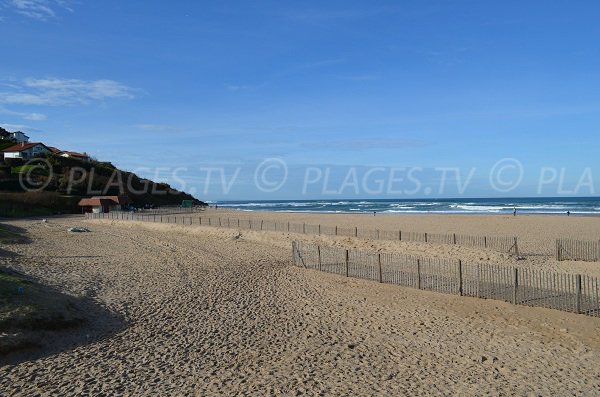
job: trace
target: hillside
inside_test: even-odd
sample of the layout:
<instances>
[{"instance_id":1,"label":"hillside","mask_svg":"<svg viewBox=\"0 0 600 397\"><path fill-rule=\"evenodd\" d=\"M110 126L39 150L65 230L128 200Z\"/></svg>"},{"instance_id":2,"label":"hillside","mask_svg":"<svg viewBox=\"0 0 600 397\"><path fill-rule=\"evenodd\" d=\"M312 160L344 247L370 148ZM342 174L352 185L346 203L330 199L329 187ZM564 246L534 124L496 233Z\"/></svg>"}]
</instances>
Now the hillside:
<instances>
[{"instance_id":1,"label":"hillside","mask_svg":"<svg viewBox=\"0 0 600 397\"><path fill-rule=\"evenodd\" d=\"M195 205L207 205L188 194L179 191L164 183L158 183L142 178L131 172L120 170L109 162L85 161L73 158L67 158L54 154L47 153L27 162L20 159L8 159L0 160L0 216L37 215L59 213L79 213L80 209L77 204L81 198L99 195L113 195L126 194L132 199L134 206L141 207L146 205L159 206L181 205L182 200L192 200ZM37 191L26 191L33 187ZM28 179L30 183L20 183Z\"/></svg>"}]
</instances>

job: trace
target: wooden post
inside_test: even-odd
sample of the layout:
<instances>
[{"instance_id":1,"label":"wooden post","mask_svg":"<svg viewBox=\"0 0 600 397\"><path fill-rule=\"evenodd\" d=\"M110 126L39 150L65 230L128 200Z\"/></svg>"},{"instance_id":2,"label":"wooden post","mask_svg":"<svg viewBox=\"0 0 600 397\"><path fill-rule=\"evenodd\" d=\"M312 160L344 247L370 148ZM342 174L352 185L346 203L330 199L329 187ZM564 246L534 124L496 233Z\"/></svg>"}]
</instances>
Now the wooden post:
<instances>
[{"instance_id":1,"label":"wooden post","mask_svg":"<svg viewBox=\"0 0 600 397\"><path fill-rule=\"evenodd\" d=\"M347 249L345 252L345 259L346 273L346 277L349 277L349 252Z\"/></svg>"},{"instance_id":2,"label":"wooden post","mask_svg":"<svg viewBox=\"0 0 600 397\"><path fill-rule=\"evenodd\" d=\"M306 232L306 225L307 224L303 223L303 234L307 233Z\"/></svg>"},{"instance_id":3,"label":"wooden post","mask_svg":"<svg viewBox=\"0 0 600 397\"><path fill-rule=\"evenodd\" d=\"M399 241L403 240L402 239L402 233L400 229L399 231Z\"/></svg>"},{"instance_id":4,"label":"wooden post","mask_svg":"<svg viewBox=\"0 0 600 397\"><path fill-rule=\"evenodd\" d=\"M359 228L355 227L355 237L358 237L358 229Z\"/></svg>"},{"instance_id":5,"label":"wooden post","mask_svg":"<svg viewBox=\"0 0 600 397\"><path fill-rule=\"evenodd\" d=\"M456 233L454 233L453 236L453 244L456 245L457 241L456 237Z\"/></svg>"},{"instance_id":6,"label":"wooden post","mask_svg":"<svg viewBox=\"0 0 600 397\"><path fill-rule=\"evenodd\" d=\"M317 246L318 257L318 261L319 271L322 271L322 266L321 253L320 246Z\"/></svg>"},{"instance_id":7,"label":"wooden post","mask_svg":"<svg viewBox=\"0 0 600 397\"><path fill-rule=\"evenodd\" d=\"M517 303L518 283L518 270L517 268L513 268L513 294L512 303L516 305Z\"/></svg>"},{"instance_id":8,"label":"wooden post","mask_svg":"<svg viewBox=\"0 0 600 397\"><path fill-rule=\"evenodd\" d=\"M296 265L296 241L292 241L292 250L293 264Z\"/></svg>"},{"instance_id":9,"label":"wooden post","mask_svg":"<svg viewBox=\"0 0 600 397\"><path fill-rule=\"evenodd\" d=\"M381 230L377 229L377 240L381 239L380 238L380 231Z\"/></svg>"},{"instance_id":10,"label":"wooden post","mask_svg":"<svg viewBox=\"0 0 600 397\"><path fill-rule=\"evenodd\" d=\"M238 217L237 222L237 226L239 229L240 225L240 220Z\"/></svg>"},{"instance_id":11,"label":"wooden post","mask_svg":"<svg viewBox=\"0 0 600 397\"><path fill-rule=\"evenodd\" d=\"M487 248L487 236L484 236L484 248Z\"/></svg>"},{"instance_id":12,"label":"wooden post","mask_svg":"<svg viewBox=\"0 0 600 397\"><path fill-rule=\"evenodd\" d=\"M421 289L421 266L420 259L417 259L417 289Z\"/></svg>"},{"instance_id":13,"label":"wooden post","mask_svg":"<svg viewBox=\"0 0 600 397\"><path fill-rule=\"evenodd\" d=\"M321 226L322 225L318 224L318 235L321 235Z\"/></svg>"},{"instance_id":14,"label":"wooden post","mask_svg":"<svg viewBox=\"0 0 600 397\"><path fill-rule=\"evenodd\" d=\"M598 247L596 261L600 261L600 241L599 239L598 244L597 249Z\"/></svg>"},{"instance_id":15,"label":"wooden post","mask_svg":"<svg viewBox=\"0 0 600 397\"><path fill-rule=\"evenodd\" d=\"M335 234L337 237L338 233L338 227L336 224L335 229Z\"/></svg>"},{"instance_id":16,"label":"wooden post","mask_svg":"<svg viewBox=\"0 0 600 397\"><path fill-rule=\"evenodd\" d=\"M427 243L428 241L428 234L426 233L424 234L425 238L425 242Z\"/></svg>"},{"instance_id":17,"label":"wooden post","mask_svg":"<svg viewBox=\"0 0 600 397\"><path fill-rule=\"evenodd\" d=\"M463 296L463 275L462 262L460 259L458 262L458 267L459 285L459 295L462 296Z\"/></svg>"},{"instance_id":18,"label":"wooden post","mask_svg":"<svg viewBox=\"0 0 600 397\"><path fill-rule=\"evenodd\" d=\"M223 226L222 225L221 219L219 216L218 220L219 218L219 227Z\"/></svg>"},{"instance_id":19,"label":"wooden post","mask_svg":"<svg viewBox=\"0 0 600 397\"><path fill-rule=\"evenodd\" d=\"M288 220L287 225L287 232L291 231L290 230L290 223ZM238 225L239 227L239 222Z\"/></svg>"},{"instance_id":20,"label":"wooden post","mask_svg":"<svg viewBox=\"0 0 600 397\"><path fill-rule=\"evenodd\" d=\"M208 221L208 225L211 226L211 219L209 216Z\"/></svg>"},{"instance_id":21,"label":"wooden post","mask_svg":"<svg viewBox=\"0 0 600 397\"><path fill-rule=\"evenodd\" d=\"M581 308L582 288L582 277L579 273L577 276L576 274L576 313L581 313Z\"/></svg>"},{"instance_id":22,"label":"wooden post","mask_svg":"<svg viewBox=\"0 0 600 397\"><path fill-rule=\"evenodd\" d=\"M519 250L517 237L514 237L514 241L515 253L516 256L520 256Z\"/></svg>"},{"instance_id":23,"label":"wooden post","mask_svg":"<svg viewBox=\"0 0 600 397\"><path fill-rule=\"evenodd\" d=\"M378 253L378 258L379 276L379 282L382 283L383 283L382 274L382 268L381 257L381 253Z\"/></svg>"},{"instance_id":24,"label":"wooden post","mask_svg":"<svg viewBox=\"0 0 600 397\"><path fill-rule=\"evenodd\" d=\"M261 222L260 226L261 224L260 229L262 232L263 228L263 220L261 220Z\"/></svg>"}]
</instances>

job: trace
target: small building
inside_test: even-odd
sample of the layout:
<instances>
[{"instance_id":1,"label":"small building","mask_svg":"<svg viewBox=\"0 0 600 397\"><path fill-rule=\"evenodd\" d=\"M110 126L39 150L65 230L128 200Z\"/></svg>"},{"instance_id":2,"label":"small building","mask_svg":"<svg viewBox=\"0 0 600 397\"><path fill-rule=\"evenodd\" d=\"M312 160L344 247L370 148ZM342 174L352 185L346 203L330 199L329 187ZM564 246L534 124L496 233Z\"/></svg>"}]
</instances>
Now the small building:
<instances>
[{"instance_id":1,"label":"small building","mask_svg":"<svg viewBox=\"0 0 600 397\"><path fill-rule=\"evenodd\" d=\"M17 131L15 132L9 132L10 136L10 138L17 142L18 143L25 143L29 142L29 137L22 132L21 131Z\"/></svg>"},{"instance_id":2,"label":"small building","mask_svg":"<svg viewBox=\"0 0 600 397\"><path fill-rule=\"evenodd\" d=\"M68 151L59 151L61 152L57 154L61 156L61 157L78 159L84 161L90 161L90 157L85 153L81 153Z\"/></svg>"},{"instance_id":3,"label":"small building","mask_svg":"<svg viewBox=\"0 0 600 397\"><path fill-rule=\"evenodd\" d=\"M127 210L132 202L128 196L124 195L117 196L96 196L89 198L82 199L78 204L82 209L82 213L107 213L113 211L120 211Z\"/></svg>"},{"instance_id":4,"label":"small building","mask_svg":"<svg viewBox=\"0 0 600 397\"><path fill-rule=\"evenodd\" d=\"M3 128L1 126L0 129L0 140L7 140L11 139L11 133Z\"/></svg>"},{"instance_id":5,"label":"small building","mask_svg":"<svg viewBox=\"0 0 600 397\"><path fill-rule=\"evenodd\" d=\"M18 144L2 150L5 159L30 159L44 153L51 153L50 149L42 143L38 142L27 143L23 142Z\"/></svg>"},{"instance_id":6,"label":"small building","mask_svg":"<svg viewBox=\"0 0 600 397\"><path fill-rule=\"evenodd\" d=\"M81 200L78 204L82 209L82 213L106 213L110 212L110 208L114 203L111 199L91 198L86 198Z\"/></svg>"}]
</instances>

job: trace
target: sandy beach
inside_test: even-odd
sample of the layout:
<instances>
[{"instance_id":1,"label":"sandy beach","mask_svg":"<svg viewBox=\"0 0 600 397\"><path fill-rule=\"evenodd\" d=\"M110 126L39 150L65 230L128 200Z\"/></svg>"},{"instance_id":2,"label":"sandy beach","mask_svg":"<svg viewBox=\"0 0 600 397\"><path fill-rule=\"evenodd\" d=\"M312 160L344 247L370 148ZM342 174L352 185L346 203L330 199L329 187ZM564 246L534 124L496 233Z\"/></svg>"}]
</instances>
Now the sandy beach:
<instances>
[{"instance_id":1,"label":"sandy beach","mask_svg":"<svg viewBox=\"0 0 600 397\"><path fill-rule=\"evenodd\" d=\"M506 264L515 261L508 254L464 247L266 232L133 222L85 220L80 217L49 218L47 224L35 219L4 222L26 229L32 243L2 247L18 256L0 256L0 264L18 270L70 295L88 299L118 320L107 325L102 318L90 318L91 335L88 342L29 357L18 357L0 367L0 394L8 396L53 395L534 395L600 395L600 319L545 309L514 306L503 302L444 295L327 274L291 266L290 244L293 239L332 245ZM271 219L290 221L418 231L518 236L527 259L518 264L532 268L600 275L598 263L556 262L551 255L555 237L597 238L600 234L600 223L596 218L473 216L393 216L260 213L206 210L212 216ZM91 233L67 233L68 226L85 226Z\"/></svg>"}]
</instances>

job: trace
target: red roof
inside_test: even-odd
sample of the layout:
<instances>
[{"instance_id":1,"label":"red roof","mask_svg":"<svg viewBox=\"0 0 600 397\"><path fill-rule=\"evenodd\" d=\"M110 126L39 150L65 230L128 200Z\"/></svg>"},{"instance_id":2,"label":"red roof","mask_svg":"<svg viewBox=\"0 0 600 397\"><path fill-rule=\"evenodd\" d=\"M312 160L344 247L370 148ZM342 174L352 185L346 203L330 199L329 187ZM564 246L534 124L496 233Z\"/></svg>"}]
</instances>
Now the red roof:
<instances>
[{"instance_id":1,"label":"red roof","mask_svg":"<svg viewBox=\"0 0 600 397\"><path fill-rule=\"evenodd\" d=\"M88 158L90 157L86 154L78 153L79 152L64 151L59 152L62 154L66 154L72 157L79 157L84 158Z\"/></svg>"},{"instance_id":2,"label":"red roof","mask_svg":"<svg viewBox=\"0 0 600 397\"><path fill-rule=\"evenodd\" d=\"M81 199L79 203L77 204L80 206L103 206L101 207L109 206L114 204L112 200L103 198L84 198L86 199Z\"/></svg>"},{"instance_id":3,"label":"red roof","mask_svg":"<svg viewBox=\"0 0 600 397\"><path fill-rule=\"evenodd\" d=\"M44 146L44 147L50 151L50 149L42 143L40 142L33 142L29 143L20 143L12 146L1 151L4 152L21 152L29 149L35 146L40 145Z\"/></svg>"},{"instance_id":4,"label":"red roof","mask_svg":"<svg viewBox=\"0 0 600 397\"><path fill-rule=\"evenodd\" d=\"M48 148L52 153L57 154L61 153L63 152L59 149L55 147L48 147Z\"/></svg>"}]
</instances>

